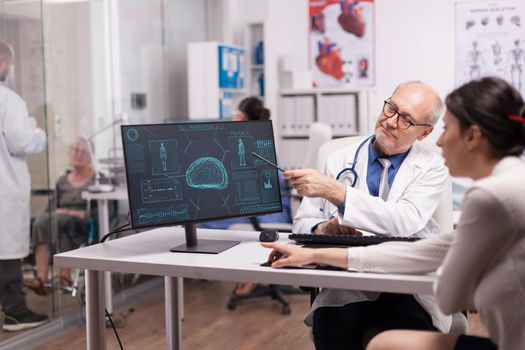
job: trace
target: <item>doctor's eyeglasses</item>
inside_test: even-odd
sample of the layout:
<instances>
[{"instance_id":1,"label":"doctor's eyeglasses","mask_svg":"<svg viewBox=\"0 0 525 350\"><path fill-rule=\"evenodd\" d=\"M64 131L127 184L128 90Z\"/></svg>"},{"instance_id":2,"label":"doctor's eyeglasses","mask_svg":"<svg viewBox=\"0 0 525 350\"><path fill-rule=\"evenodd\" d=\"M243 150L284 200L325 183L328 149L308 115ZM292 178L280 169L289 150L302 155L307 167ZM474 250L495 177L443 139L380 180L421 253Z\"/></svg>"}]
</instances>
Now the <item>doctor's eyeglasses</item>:
<instances>
[{"instance_id":1,"label":"doctor's eyeglasses","mask_svg":"<svg viewBox=\"0 0 525 350\"><path fill-rule=\"evenodd\" d=\"M399 128L403 130L406 130L412 126L425 126L429 127L433 125L425 123L415 123L408 117L403 114L399 113L398 109L391 103L385 99L383 109L383 114L389 118L393 117L398 116L396 121Z\"/></svg>"}]
</instances>

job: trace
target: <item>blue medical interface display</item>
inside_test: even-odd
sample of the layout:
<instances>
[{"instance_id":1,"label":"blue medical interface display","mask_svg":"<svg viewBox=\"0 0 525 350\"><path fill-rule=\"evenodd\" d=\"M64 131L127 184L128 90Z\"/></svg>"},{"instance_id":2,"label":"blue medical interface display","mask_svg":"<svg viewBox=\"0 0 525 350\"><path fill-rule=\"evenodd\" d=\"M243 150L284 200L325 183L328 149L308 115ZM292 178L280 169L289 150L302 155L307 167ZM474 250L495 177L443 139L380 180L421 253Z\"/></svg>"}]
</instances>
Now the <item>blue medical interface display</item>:
<instances>
[{"instance_id":1,"label":"blue medical interface display","mask_svg":"<svg viewBox=\"0 0 525 350\"><path fill-rule=\"evenodd\" d=\"M277 171L270 165L252 155L252 151L276 164L276 158L272 126L271 121L223 122L182 123L150 125L122 125L122 133L132 228L166 225L176 225L225 218L266 214L282 211L282 206Z\"/></svg>"}]
</instances>

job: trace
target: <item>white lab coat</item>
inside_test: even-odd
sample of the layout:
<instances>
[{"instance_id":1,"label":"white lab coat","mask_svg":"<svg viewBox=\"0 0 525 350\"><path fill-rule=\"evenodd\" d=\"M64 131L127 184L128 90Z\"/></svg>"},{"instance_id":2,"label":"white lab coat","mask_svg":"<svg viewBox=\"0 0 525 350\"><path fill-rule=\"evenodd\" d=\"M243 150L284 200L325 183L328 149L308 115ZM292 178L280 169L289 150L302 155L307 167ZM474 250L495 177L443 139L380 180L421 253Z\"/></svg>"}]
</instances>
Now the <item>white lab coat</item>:
<instances>
[{"instance_id":1,"label":"white lab coat","mask_svg":"<svg viewBox=\"0 0 525 350\"><path fill-rule=\"evenodd\" d=\"M320 209L324 207L324 213L336 213L340 224L356 228L368 234L372 232L383 235L406 236L423 236L439 233L439 227L432 217L438 206L441 194L446 188L448 173L443 161L442 157L423 148L416 142L412 147L400 167L392 184L386 203L382 198L370 196L366 179L369 140L361 149L356 161L356 170L358 177L355 187L347 186L344 216L339 213L334 206L320 198L304 198L294 220L293 231L299 233L309 233L314 225L327 219ZM379 293L327 289L323 289L312 306L312 310L322 306L340 306L353 302L368 300L375 300ZM333 178L343 169L351 166L360 141L334 152L330 155L321 171ZM416 298L430 314L436 327L445 332L450 328L451 318L443 315L437 307L433 298L426 296L416 296ZM305 319L306 324L311 324L312 311ZM349 172L345 172L342 181L349 176Z\"/></svg>"},{"instance_id":2,"label":"white lab coat","mask_svg":"<svg viewBox=\"0 0 525 350\"><path fill-rule=\"evenodd\" d=\"M410 150L400 167L393 182L386 203L382 198L370 196L366 180L369 140L361 149L356 161L356 170L358 178L354 189L347 184L347 191L344 216L338 215L339 222L344 225L379 234L401 236L424 236L431 233L438 233L439 229L432 216L438 205L441 194L445 190L448 173L441 157L423 148L416 142ZM324 207L324 213L338 213L335 206L321 198L304 198L294 219L293 231L300 233L309 233L312 227L318 223L328 219L319 209ZM360 140L354 144L349 145L331 154L322 168L322 172L333 178L343 169L351 166ZM341 179L347 178L350 173L345 172Z\"/></svg>"},{"instance_id":3,"label":"white lab coat","mask_svg":"<svg viewBox=\"0 0 525 350\"><path fill-rule=\"evenodd\" d=\"M27 155L39 153L44 149L46 142L46 136L43 130L37 128L35 119L28 116L26 104L17 94L0 84L0 166L0 259L3 260L23 258L29 254L30 222L30 177L25 159Z\"/></svg>"}]
</instances>

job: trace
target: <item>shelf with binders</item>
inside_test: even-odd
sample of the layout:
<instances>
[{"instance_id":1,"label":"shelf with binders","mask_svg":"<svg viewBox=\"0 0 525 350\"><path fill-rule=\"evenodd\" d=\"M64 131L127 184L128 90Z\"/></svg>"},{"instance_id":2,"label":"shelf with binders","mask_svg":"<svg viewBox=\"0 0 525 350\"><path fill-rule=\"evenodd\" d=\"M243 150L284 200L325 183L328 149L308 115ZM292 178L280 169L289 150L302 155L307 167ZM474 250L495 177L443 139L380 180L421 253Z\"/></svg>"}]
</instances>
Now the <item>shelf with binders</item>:
<instances>
[{"instance_id":1,"label":"shelf with binders","mask_svg":"<svg viewBox=\"0 0 525 350\"><path fill-rule=\"evenodd\" d=\"M361 89L336 89L304 88L300 89L281 89L279 106L280 116L279 124L280 146L280 160L283 168L288 169L303 167L304 155L297 153L296 149L306 149L308 145L308 139L310 135L310 126L314 123L320 122L331 126L333 138L359 135L368 132L371 124L367 121L368 111L368 92Z\"/></svg>"},{"instance_id":2,"label":"shelf with binders","mask_svg":"<svg viewBox=\"0 0 525 350\"><path fill-rule=\"evenodd\" d=\"M190 43L188 47L188 83L189 115L190 119L230 119L234 108L249 92L246 86L246 50L242 47L216 42L200 42L198 43Z\"/></svg>"},{"instance_id":3,"label":"shelf with binders","mask_svg":"<svg viewBox=\"0 0 525 350\"><path fill-rule=\"evenodd\" d=\"M280 108L281 114L280 133L283 139L290 138L302 139L308 138L309 132L309 125L315 122L321 122L327 124L332 128L334 137L342 137L356 135L360 134L360 119L363 114L364 100L364 95L360 90L324 89L285 89L280 91Z\"/></svg>"}]
</instances>

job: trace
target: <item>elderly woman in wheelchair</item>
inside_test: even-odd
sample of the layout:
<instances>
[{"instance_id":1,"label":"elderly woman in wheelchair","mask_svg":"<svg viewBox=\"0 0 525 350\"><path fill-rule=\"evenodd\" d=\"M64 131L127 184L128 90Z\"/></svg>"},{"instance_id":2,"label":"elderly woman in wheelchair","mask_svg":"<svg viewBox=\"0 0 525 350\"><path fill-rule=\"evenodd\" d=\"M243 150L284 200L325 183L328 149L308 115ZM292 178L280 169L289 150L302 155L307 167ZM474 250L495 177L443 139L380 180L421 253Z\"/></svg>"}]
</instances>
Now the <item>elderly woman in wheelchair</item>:
<instances>
[{"instance_id":1,"label":"elderly woman in wheelchair","mask_svg":"<svg viewBox=\"0 0 525 350\"><path fill-rule=\"evenodd\" d=\"M70 168L57 180L53 204L34 221L32 232L32 244L34 248L36 267L36 274L34 278L25 282L25 285L39 295L45 295L49 292L46 287L49 277L49 263L52 250L62 252L75 249L87 243L90 230L90 222L96 212L96 208L91 208L88 213L86 200L82 199L81 194L90 185L94 182L95 172L92 167L89 145L85 140L79 139L69 146L68 152ZM71 270L61 268L59 274L61 288L68 288L71 284Z\"/></svg>"}]
</instances>

